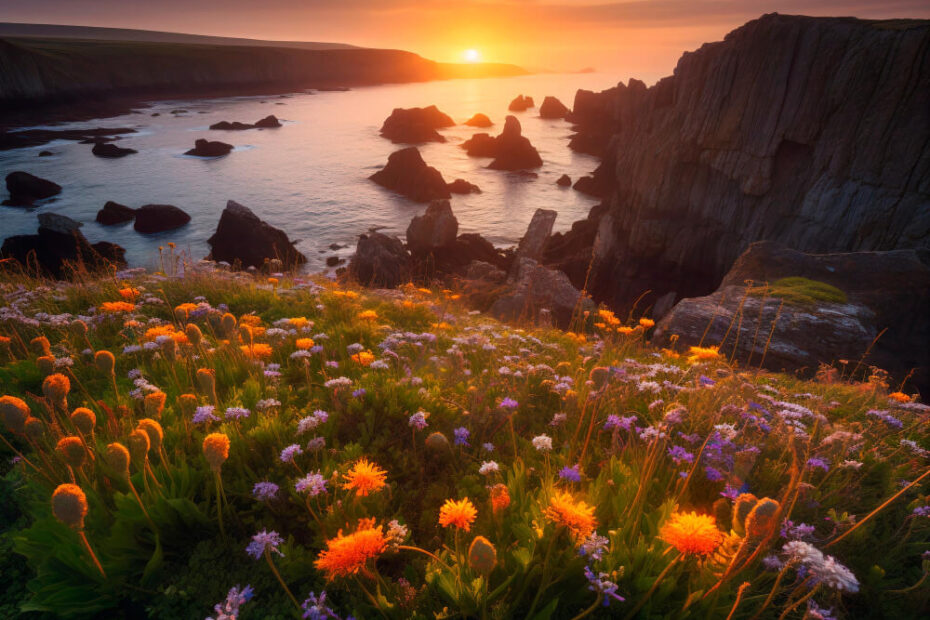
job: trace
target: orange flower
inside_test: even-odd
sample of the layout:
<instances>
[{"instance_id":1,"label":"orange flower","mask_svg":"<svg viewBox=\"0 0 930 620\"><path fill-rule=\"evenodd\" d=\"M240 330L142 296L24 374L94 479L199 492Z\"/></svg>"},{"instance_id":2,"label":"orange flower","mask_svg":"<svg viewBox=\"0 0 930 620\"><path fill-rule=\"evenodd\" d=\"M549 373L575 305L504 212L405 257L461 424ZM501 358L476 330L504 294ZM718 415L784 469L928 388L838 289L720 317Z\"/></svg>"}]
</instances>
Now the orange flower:
<instances>
[{"instance_id":1,"label":"orange flower","mask_svg":"<svg viewBox=\"0 0 930 620\"><path fill-rule=\"evenodd\" d=\"M126 287L119 290L119 294L124 300L133 301L140 295L140 290L130 287Z\"/></svg>"},{"instance_id":2,"label":"orange flower","mask_svg":"<svg viewBox=\"0 0 930 620\"><path fill-rule=\"evenodd\" d=\"M230 444L228 436L222 433L211 433L205 438L202 446L204 455L213 470L218 472L223 463L228 459Z\"/></svg>"},{"instance_id":3,"label":"orange flower","mask_svg":"<svg viewBox=\"0 0 930 620\"><path fill-rule=\"evenodd\" d=\"M375 360L375 356L369 351L360 351L360 352L351 356L352 360L359 364L363 366L368 366Z\"/></svg>"},{"instance_id":4,"label":"orange flower","mask_svg":"<svg viewBox=\"0 0 930 620\"><path fill-rule=\"evenodd\" d=\"M441 507L439 514L439 525L446 527L452 526L465 531L470 531L471 524L475 521L477 514L477 510L467 497L457 502L450 499Z\"/></svg>"},{"instance_id":5,"label":"orange flower","mask_svg":"<svg viewBox=\"0 0 930 620\"><path fill-rule=\"evenodd\" d=\"M713 552L722 542L723 536L716 526L715 519L709 515L701 515L693 513L674 513L661 529L659 537L682 553L707 555Z\"/></svg>"},{"instance_id":6,"label":"orange flower","mask_svg":"<svg viewBox=\"0 0 930 620\"><path fill-rule=\"evenodd\" d=\"M296 329L300 329L309 325L310 325L310 321L305 317L294 317L289 319L288 320L289 324Z\"/></svg>"},{"instance_id":7,"label":"orange flower","mask_svg":"<svg viewBox=\"0 0 930 620\"><path fill-rule=\"evenodd\" d=\"M349 535L343 535L342 529L338 532L337 537L326 541L327 548L321 552L315 563L317 569L325 572L328 580L332 580L337 577L353 575L364 569L369 560L373 560L386 550L387 544L383 531L383 526L375 526L375 519L359 519L357 530Z\"/></svg>"},{"instance_id":8,"label":"orange flower","mask_svg":"<svg viewBox=\"0 0 930 620\"><path fill-rule=\"evenodd\" d=\"M374 310L365 310L359 313L358 318L362 320L371 320L369 321L377 320L378 316Z\"/></svg>"},{"instance_id":9,"label":"orange flower","mask_svg":"<svg viewBox=\"0 0 930 620\"><path fill-rule=\"evenodd\" d=\"M910 397L902 392L898 391L898 392L889 393L888 397L890 400L901 403L907 403L911 401Z\"/></svg>"},{"instance_id":10,"label":"orange flower","mask_svg":"<svg viewBox=\"0 0 930 620\"><path fill-rule=\"evenodd\" d=\"M567 528L577 540L583 540L592 534L597 526L597 521L594 515L594 508L581 501L575 502L570 494L566 492L556 492L545 511L545 516L556 525Z\"/></svg>"},{"instance_id":11,"label":"orange flower","mask_svg":"<svg viewBox=\"0 0 930 620\"><path fill-rule=\"evenodd\" d=\"M261 317L251 314L240 316L239 321L239 325L246 325L252 327L258 326L261 322Z\"/></svg>"},{"instance_id":12,"label":"orange flower","mask_svg":"<svg viewBox=\"0 0 930 620\"><path fill-rule=\"evenodd\" d=\"M690 356L688 358L688 362L693 364L698 362L714 360L720 358L719 347L714 346L706 347L691 346L689 349Z\"/></svg>"},{"instance_id":13,"label":"orange flower","mask_svg":"<svg viewBox=\"0 0 930 620\"><path fill-rule=\"evenodd\" d=\"M343 489L355 489L357 496L367 496L369 493L378 491L385 486L386 471L380 468L363 457L357 461L349 471L344 476L345 481L343 485Z\"/></svg>"},{"instance_id":14,"label":"orange flower","mask_svg":"<svg viewBox=\"0 0 930 620\"><path fill-rule=\"evenodd\" d=\"M505 509L510 505L511 501L508 488L505 484L499 483L491 487L490 494L492 510L495 514Z\"/></svg>"},{"instance_id":15,"label":"orange flower","mask_svg":"<svg viewBox=\"0 0 930 620\"><path fill-rule=\"evenodd\" d=\"M74 484L59 484L52 496L52 512L57 519L66 525L75 529L82 529L84 525L84 519L88 511L88 505L85 494L80 487Z\"/></svg>"},{"instance_id":16,"label":"orange flower","mask_svg":"<svg viewBox=\"0 0 930 620\"><path fill-rule=\"evenodd\" d=\"M240 348L244 355L253 359L265 359L271 356L273 350L270 345L263 343L254 343L251 345L241 345Z\"/></svg>"},{"instance_id":17,"label":"orange flower","mask_svg":"<svg viewBox=\"0 0 930 620\"><path fill-rule=\"evenodd\" d=\"M624 334L622 335L627 335L632 334L635 330L634 328L626 326L623 326L616 328L617 333Z\"/></svg>"},{"instance_id":18,"label":"orange flower","mask_svg":"<svg viewBox=\"0 0 930 620\"><path fill-rule=\"evenodd\" d=\"M101 303L99 308L102 312L109 313L131 312L135 310L135 304L122 301L109 301Z\"/></svg>"},{"instance_id":19,"label":"orange flower","mask_svg":"<svg viewBox=\"0 0 930 620\"><path fill-rule=\"evenodd\" d=\"M312 338L299 338L296 342L296 347L300 349L309 349L314 346L314 342Z\"/></svg>"},{"instance_id":20,"label":"orange flower","mask_svg":"<svg viewBox=\"0 0 930 620\"><path fill-rule=\"evenodd\" d=\"M639 325L645 329L649 329L655 325L655 321L645 317L639 318Z\"/></svg>"}]
</instances>

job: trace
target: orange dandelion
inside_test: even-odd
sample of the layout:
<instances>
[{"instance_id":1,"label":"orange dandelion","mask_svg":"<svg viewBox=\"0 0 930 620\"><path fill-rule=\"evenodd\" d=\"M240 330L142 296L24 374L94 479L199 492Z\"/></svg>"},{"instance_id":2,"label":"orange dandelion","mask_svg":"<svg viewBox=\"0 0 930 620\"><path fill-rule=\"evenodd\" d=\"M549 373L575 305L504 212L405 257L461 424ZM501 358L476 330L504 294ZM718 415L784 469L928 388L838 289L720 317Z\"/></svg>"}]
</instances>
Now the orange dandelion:
<instances>
[{"instance_id":1,"label":"orange dandelion","mask_svg":"<svg viewBox=\"0 0 930 620\"><path fill-rule=\"evenodd\" d=\"M356 531L348 535L344 535L341 529L335 538L326 541L326 549L321 552L315 563L317 569L325 572L328 580L358 574L359 571L364 570L367 563L376 558L386 550L387 542L383 532L383 526L375 526L375 519L360 519Z\"/></svg>"},{"instance_id":2,"label":"orange dandelion","mask_svg":"<svg viewBox=\"0 0 930 620\"><path fill-rule=\"evenodd\" d=\"M127 287L119 290L119 295L125 300L130 301L134 301L140 294L139 290L131 287Z\"/></svg>"},{"instance_id":3,"label":"orange dandelion","mask_svg":"<svg viewBox=\"0 0 930 620\"><path fill-rule=\"evenodd\" d=\"M352 360L359 364L363 366L368 366L375 360L375 356L369 351L360 351L360 352L351 356Z\"/></svg>"},{"instance_id":4,"label":"orange dandelion","mask_svg":"<svg viewBox=\"0 0 930 620\"><path fill-rule=\"evenodd\" d=\"M690 513L674 513L660 530L659 538L677 549L680 553L707 555L713 552L721 543L723 536L716 526L715 519L709 515L701 515L694 512Z\"/></svg>"},{"instance_id":5,"label":"orange dandelion","mask_svg":"<svg viewBox=\"0 0 930 620\"><path fill-rule=\"evenodd\" d=\"M315 343L312 338L300 338L296 340L296 347L299 349L309 349L313 347Z\"/></svg>"},{"instance_id":6,"label":"orange dandelion","mask_svg":"<svg viewBox=\"0 0 930 620\"><path fill-rule=\"evenodd\" d=\"M366 496L370 493L379 491L386 485L385 481L387 472L363 457L357 461L349 471L344 476L345 481L343 485L343 489L354 489L358 496Z\"/></svg>"},{"instance_id":7,"label":"orange dandelion","mask_svg":"<svg viewBox=\"0 0 930 620\"><path fill-rule=\"evenodd\" d=\"M449 498L441 508L439 514L439 525L447 528L451 526L466 531L470 531L471 524L474 522L477 516L477 509L467 497L457 502Z\"/></svg>"},{"instance_id":8,"label":"orange dandelion","mask_svg":"<svg viewBox=\"0 0 930 620\"><path fill-rule=\"evenodd\" d=\"M270 345L263 343L255 343L251 345L241 345L240 348L244 355L253 359L265 359L271 356L273 351L272 347Z\"/></svg>"},{"instance_id":9,"label":"orange dandelion","mask_svg":"<svg viewBox=\"0 0 930 620\"><path fill-rule=\"evenodd\" d=\"M689 353L688 362L693 364L695 363L714 360L720 358L719 347L714 346L708 347L691 346L689 349Z\"/></svg>"},{"instance_id":10,"label":"orange dandelion","mask_svg":"<svg viewBox=\"0 0 930 620\"><path fill-rule=\"evenodd\" d=\"M639 318L639 325L645 329L649 329L655 325L655 321L645 317Z\"/></svg>"},{"instance_id":11,"label":"orange dandelion","mask_svg":"<svg viewBox=\"0 0 930 620\"><path fill-rule=\"evenodd\" d=\"M583 501L575 502L570 494L566 492L556 492L545 511L546 518L557 525L567 528L577 540L585 539L593 533L597 526L597 521L594 515L594 508Z\"/></svg>"},{"instance_id":12,"label":"orange dandelion","mask_svg":"<svg viewBox=\"0 0 930 620\"><path fill-rule=\"evenodd\" d=\"M897 392L889 393L888 398L891 400L900 403L907 403L911 401L910 397L902 392Z\"/></svg>"},{"instance_id":13,"label":"orange dandelion","mask_svg":"<svg viewBox=\"0 0 930 620\"><path fill-rule=\"evenodd\" d=\"M373 310L365 310L359 313L358 318L362 320L367 320L371 321L379 319L378 318L377 312Z\"/></svg>"},{"instance_id":14,"label":"orange dandelion","mask_svg":"<svg viewBox=\"0 0 930 620\"><path fill-rule=\"evenodd\" d=\"M135 309L135 304L122 301L109 301L101 303L99 310L105 313L110 313L133 312Z\"/></svg>"},{"instance_id":15,"label":"orange dandelion","mask_svg":"<svg viewBox=\"0 0 930 620\"><path fill-rule=\"evenodd\" d=\"M294 328L299 329L309 326L312 323L305 317L296 317L288 319L289 324Z\"/></svg>"},{"instance_id":16,"label":"orange dandelion","mask_svg":"<svg viewBox=\"0 0 930 620\"><path fill-rule=\"evenodd\" d=\"M228 459L230 446L230 441L227 435L220 433L211 433L204 439L203 446L203 452L206 459L214 471L218 472L224 462Z\"/></svg>"}]
</instances>

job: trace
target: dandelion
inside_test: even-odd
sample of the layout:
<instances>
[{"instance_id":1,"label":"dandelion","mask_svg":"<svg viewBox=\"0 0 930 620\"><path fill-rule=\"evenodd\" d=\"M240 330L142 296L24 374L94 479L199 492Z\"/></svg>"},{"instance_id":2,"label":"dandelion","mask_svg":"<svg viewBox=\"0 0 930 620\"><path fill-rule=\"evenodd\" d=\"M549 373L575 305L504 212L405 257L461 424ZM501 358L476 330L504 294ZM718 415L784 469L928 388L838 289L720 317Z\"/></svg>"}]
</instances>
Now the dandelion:
<instances>
[{"instance_id":1,"label":"dandelion","mask_svg":"<svg viewBox=\"0 0 930 620\"><path fill-rule=\"evenodd\" d=\"M707 555L713 552L720 544L723 538L722 533L717 529L714 517L707 515L693 513L674 513L660 530L660 538L683 554Z\"/></svg>"},{"instance_id":2,"label":"dandelion","mask_svg":"<svg viewBox=\"0 0 930 620\"><path fill-rule=\"evenodd\" d=\"M326 578L330 581L338 577L345 577L357 574L361 571L368 573L366 565L384 552L387 547L387 541L383 532L383 526L375 526L375 519L360 519L355 533L344 535L341 529L335 538L326 541L326 548L320 554L314 565L326 574Z\"/></svg>"},{"instance_id":3,"label":"dandelion","mask_svg":"<svg viewBox=\"0 0 930 620\"><path fill-rule=\"evenodd\" d=\"M568 529L577 541L582 541L591 535L597 527L597 521L594 515L594 508L583 501L576 502L568 492L556 492L552 497L548 506L544 512L547 519L556 525Z\"/></svg>"},{"instance_id":4,"label":"dandelion","mask_svg":"<svg viewBox=\"0 0 930 620\"><path fill-rule=\"evenodd\" d=\"M344 476L345 481L343 485L343 489L355 490L356 494L363 497L373 492L379 491L386 485L385 481L387 472L363 457L357 461L349 471Z\"/></svg>"},{"instance_id":5,"label":"dandelion","mask_svg":"<svg viewBox=\"0 0 930 620\"><path fill-rule=\"evenodd\" d=\"M295 343L297 348L303 350L308 350L314 346L314 340L311 338L298 338Z\"/></svg>"},{"instance_id":6,"label":"dandelion","mask_svg":"<svg viewBox=\"0 0 930 620\"><path fill-rule=\"evenodd\" d=\"M245 356L249 358L259 360L268 358L272 355L273 351L272 347L270 345L263 343L254 343L246 345L241 345L240 349Z\"/></svg>"},{"instance_id":7,"label":"dandelion","mask_svg":"<svg viewBox=\"0 0 930 620\"><path fill-rule=\"evenodd\" d=\"M370 366L375 360L375 356L369 351L361 351L351 356L351 359L357 363L362 366Z\"/></svg>"},{"instance_id":8,"label":"dandelion","mask_svg":"<svg viewBox=\"0 0 930 620\"><path fill-rule=\"evenodd\" d=\"M719 347L713 346L709 347L691 346L689 349L689 357L687 358L689 363L693 364L715 360L720 358Z\"/></svg>"},{"instance_id":9,"label":"dandelion","mask_svg":"<svg viewBox=\"0 0 930 620\"><path fill-rule=\"evenodd\" d=\"M360 320L372 321L378 319L378 315L376 311L372 310L365 310L360 312L358 316Z\"/></svg>"},{"instance_id":10,"label":"dandelion","mask_svg":"<svg viewBox=\"0 0 930 620\"><path fill-rule=\"evenodd\" d=\"M470 531L471 524L474 522L477 516L477 510L467 497L459 501L447 500L440 510L438 522L440 526L447 528L451 526L464 531Z\"/></svg>"},{"instance_id":11,"label":"dandelion","mask_svg":"<svg viewBox=\"0 0 930 620\"><path fill-rule=\"evenodd\" d=\"M124 313L133 312L136 308L135 304L122 301L108 301L100 304L99 310L108 314Z\"/></svg>"}]
</instances>

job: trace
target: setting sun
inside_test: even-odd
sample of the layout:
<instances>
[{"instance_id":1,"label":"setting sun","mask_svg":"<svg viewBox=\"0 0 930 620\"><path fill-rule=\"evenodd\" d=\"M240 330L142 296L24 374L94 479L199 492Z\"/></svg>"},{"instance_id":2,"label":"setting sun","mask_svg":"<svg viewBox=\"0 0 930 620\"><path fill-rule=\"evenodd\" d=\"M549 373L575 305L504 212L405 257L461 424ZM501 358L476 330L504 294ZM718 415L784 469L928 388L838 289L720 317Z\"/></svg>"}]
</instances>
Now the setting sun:
<instances>
[{"instance_id":1,"label":"setting sun","mask_svg":"<svg viewBox=\"0 0 930 620\"><path fill-rule=\"evenodd\" d=\"M481 58L481 54L478 50L474 49L468 49L463 52L463 57L466 62L473 63L479 62Z\"/></svg>"}]
</instances>

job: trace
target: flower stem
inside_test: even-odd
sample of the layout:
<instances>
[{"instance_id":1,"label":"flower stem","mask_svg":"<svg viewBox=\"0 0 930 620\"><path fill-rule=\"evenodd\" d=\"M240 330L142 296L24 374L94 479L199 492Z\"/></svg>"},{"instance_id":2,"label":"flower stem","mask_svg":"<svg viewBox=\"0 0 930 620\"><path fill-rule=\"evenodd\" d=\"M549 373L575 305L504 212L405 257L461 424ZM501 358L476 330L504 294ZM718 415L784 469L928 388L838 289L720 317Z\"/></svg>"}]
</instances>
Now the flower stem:
<instances>
[{"instance_id":1,"label":"flower stem","mask_svg":"<svg viewBox=\"0 0 930 620\"><path fill-rule=\"evenodd\" d=\"M86 535L83 530L79 530L78 533L81 540L83 544L90 556L94 563L96 567L100 572L103 577L106 578L106 574L99 560L90 545Z\"/></svg>"},{"instance_id":2,"label":"flower stem","mask_svg":"<svg viewBox=\"0 0 930 620\"><path fill-rule=\"evenodd\" d=\"M599 594L595 600L593 604L577 615L571 620L579 620L589 615L600 605L603 598L603 594Z\"/></svg>"},{"instance_id":3,"label":"flower stem","mask_svg":"<svg viewBox=\"0 0 930 620\"><path fill-rule=\"evenodd\" d=\"M682 557L680 552L663 570L656 579L651 587L644 596L639 601L635 607L626 615L624 620L632 620L654 593L660 584Z\"/></svg>"},{"instance_id":4,"label":"flower stem","mask_svg":"<svg viewBox=\"0 0 930 620\"><path fill-rule=\"evenodd\" d=\"M264 556L268 565L286 593L294 604L299 613L302 609L300 604L289 589L273 562L270 555L270 552L267 547L264 552Z\"/></svg>"}]
</instances>

